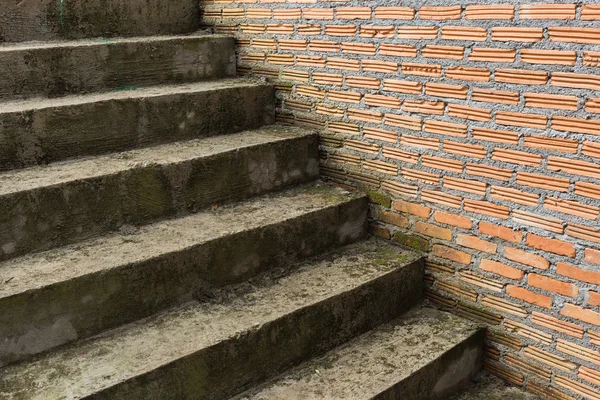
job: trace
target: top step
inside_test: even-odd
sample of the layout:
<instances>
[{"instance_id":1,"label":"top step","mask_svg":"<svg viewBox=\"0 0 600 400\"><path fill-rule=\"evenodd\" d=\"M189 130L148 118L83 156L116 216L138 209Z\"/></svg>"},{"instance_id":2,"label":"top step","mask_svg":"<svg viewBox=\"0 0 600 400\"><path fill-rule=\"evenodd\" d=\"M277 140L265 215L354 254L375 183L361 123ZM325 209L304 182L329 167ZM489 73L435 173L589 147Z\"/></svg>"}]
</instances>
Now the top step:
<instances>
[{"instance_id":1,"label":"top step","mask_svg":"<svg viewBox=\"0 0 600 400\"><path fill-rule=\"evenodd\" d=\"M0 42L14 42L40 40L75 39L96 37L135 36L190 33L198 28L200 20L199 4L197 0L28 0L3 2L0 12Z\"/></svg>"}]
</instances>

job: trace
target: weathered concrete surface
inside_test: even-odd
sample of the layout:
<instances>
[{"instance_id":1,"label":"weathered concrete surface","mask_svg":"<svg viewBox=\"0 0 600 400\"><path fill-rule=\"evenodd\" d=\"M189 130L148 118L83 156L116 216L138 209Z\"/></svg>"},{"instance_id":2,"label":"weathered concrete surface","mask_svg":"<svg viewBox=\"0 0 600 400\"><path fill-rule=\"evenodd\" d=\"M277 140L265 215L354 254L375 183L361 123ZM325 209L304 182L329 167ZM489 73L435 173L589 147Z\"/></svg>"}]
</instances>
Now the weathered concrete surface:
<instances>
[{"instance_id":1,"label":"weathered concrete surface","mask_svg":"<svg viewBox=\"0 0 600 400\"><path fill-rule=\"evenodd\" d=\"M200 17L198 1L192 0L36 0L22 0L20 1L5 1L0 11L0 42L10 42L40 40L73 39L102 36L142 36L164 34L176 34L192 32L198 28Z\"/></svg>"},{"instance_id":2,"label":"weathered concrete surface","mask_svg":"<svg viewBox=\"0 0 600 400\"><path fill-rule=\"evenodd\" d=\"M0 260L81 241L117 229L124 224L139 225L170 216L192 212L214 204L238 200L318 178L318 139L316 134L302 129L279 126L272 126L257 130L184 142L180 142L87 159L55 163L48 166L11 171L0 174L0 244Z\"/></svg>"},{"instance_id":3,"label":"weathered concrete surface","mask_svg":"<svg viewBox=\"0 0 600 400\"><path fill-rule=\"evenodd\" d=\"M309 361L277 378L264 386L240 395L236 400L258 400L341 399L447 400L451 393L465 386L481 366L483 343L483 330L460 318L437 310L423 308L414 310L396 320L383 325L320 357Z\"/></svg>"},{"instance_id":4,"label":"weathered concrete surface","mask_svg":"<svg viewBox=\"0 0 600 400\"><path fill-rule=\"evenodd\" d=\"M250 80L226 79L221 81L144 88L137 90L78 96L71 96L58 99L38 99L0 104L0 171L58 161L73 157L127 150L157 144L231 133L253 129L274 123L274 91L272 86Z\"/></svg>"},{"instance_id":5,"label":"weathered concrete surface","mask_svg":"<svg viewBox=\"0 0 600 400\"><path fill-rule=\"evenodd\" d=\"M459 395L455 396L450 400L541 400L541 398L531 393L528 393L514 386L510 386L505 382L494 376L487 374L480 374L474 378L472 386Z\"/></svg>"},{"instance_id":6,"label":"weathered concrete surface","mask_svg":"<svg viewBox=\"0 0 600 400\"><path fill-rule=\"evenodd\" d=\"M367 241L358 243L306 263L281 276L282 271L274 271L248 284L213 294L213 301L195 304L156 316L57 351L36 360L7 367L0 377L0 397L7 400L65 398L149 400L188 399L223 399L244 388L264 380L288 367L324 352L405 311L421 299L423 264L418 255L377 241ZM437 320L438 329L457 335L463 331ZM435 347L434 340L427 343Z\"/></svg>"},{"instance_id":7,"label":"weathered concrete surface","mask_svg":"<svg viewBox=\"0 0 600 400\"><path fill-rule=\"evenodd\" d=\"M70 246L0 263L0 282L8 282L0 286L0 366L73 340L91 336L103 330L147 316L161 309L210 294L212 289L244 281L269 268L281 267L340 245L348 244L366 234L366 199L319 183L304 186L213 211L202 212L179 219L164 222Z\"/></svg>"},{"instance_id":8,"label":"weathered concrete surface","mask_svg":"<svg viewBox=\"0 0 600 400\"><path fill-rule=\"evenodd\" d=\"M152 85L192 82L205 79L215 79L235 76L234 38L221 35L191 35L193 36L151 37L95 41L83 41L11 45L0 46L0 100L9 100L35 96L46 97L57 97L73 94L103 91L125 90Z\"/></svg>"}]
</instances>

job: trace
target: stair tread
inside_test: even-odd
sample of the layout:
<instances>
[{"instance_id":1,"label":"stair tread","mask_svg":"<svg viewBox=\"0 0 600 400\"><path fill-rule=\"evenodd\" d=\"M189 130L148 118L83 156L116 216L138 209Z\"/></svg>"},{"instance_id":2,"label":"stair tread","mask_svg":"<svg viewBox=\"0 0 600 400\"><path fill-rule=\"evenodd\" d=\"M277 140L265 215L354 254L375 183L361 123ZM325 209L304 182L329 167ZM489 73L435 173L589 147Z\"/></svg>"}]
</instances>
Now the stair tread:
<instances>
[{"instance_id":1,"label":"stair tread","mask_svg":"<svg viewBox=\"0 0 600 400\"><path fill-rule=\"evenodd\" d=\"M202 81L191 83L158 85L148 86L130 90L117 90L105 92L98 92L83 94L78 94L55 98L37 97L27 99L11 100L0 102L0 113L22 112L35 109L54 108L119 99L134 98L149 98L181 93L190 93L215 90L226 88L238 87L257 86L265 85L266 84L255 79L243 78L226 78L216 80Z\"/></svg>"},{"instance_id":2,"label":"stair tread","mask_svg":"<svg viewBox=\"0 0 600 400\"><path fill-rule=\"evenodd\" d=\"M358 337L330 351L322 356L308 361L265 384L235 397L236 400L346 399L371 399L408 377L476 333L480 328L471 322L445 312L428 308L416 308L400 317Z\"/></svg>"},{"instance_id":3,"label":"stair tread","mask_svg":"<svg viewBox=\"0 0 600 400\"><path fill-rule=\"evenodd\" d=\"M212 37L216 38L231 37L231 35L221 34L214 34L200 31L188 34L164 35L135 36L129 37L125 37L103 38L103 37L62 40L38 41L12 42L0 43L0 52L7 51L16 51L58 47L56 48L94 46L112 44L164 41L192 39L200 37Z\"/></svg>"},{"instance_id":4,"label":"stair tread","mask_svg":"<svg viewBox=\"0 0 600 400\"><path fill-rule=\"evenodd\" d=\"M116 153L57 162L47 165L30 167L25 169L8 171L0 173L0 196L38 188L45 187L117 173L141 167L146 167L151 165L172 164L203 157L209 157L216 154L234 151L241 148L267 144L313 134L315 133L305 129L280 125L273 125L254 130L187 141L171 143Z\"/></svg>"},{"instance_id":5,"label":"stair tread","mask_svg":"<svg viewBox=\"0 0 600 400\"><path fill-rule=\"evenodd\" d=\"M218 291L215 300L203 303L195 302L116 329L95 337L52 352L37 359L6 367L0 379L0 397L10 399L39 399L62 394L72 398L78 398L148 372L219 342L237 337L290 313L361 286L366 283L392 272L399 259L406 266L420 258L418 254L372 239L353 244L302 263L285 274L279 270L271 271L247 284ZM302 198L273 196L268 200L270 206L261 208L260 201L249 202L238 208L237 218L244 218L238 224L250 224L256 218L272 219L275 212L289 216L312 207L323 200L322 196L302 194ZM177 240L186 240L183 234ZM232 213L227 209L219 213ZM206 218L210 213L199 214ZM163 240L169 240L169 235L165 235ZM193 224L197 233L198 224Z\"/></svg>"},{"instance_id":6,"label":"stair tread","mask_svg":"<svg viewBox=\"0 0 600 400\"><path fill-rule=\"evenodd\" d=\"M83 242L16 258L0 263L0 291L1 298L49 286L55 283L89 274L96 273L183 249L224 236L266 225L270 225L329 207L334 207L358 196L320 183L310 183L299 187L223 207L213 210L203 211L180 218L167 220L140 227L128 227L120 232L111 234Z\"/></svg>"}]
</instances>

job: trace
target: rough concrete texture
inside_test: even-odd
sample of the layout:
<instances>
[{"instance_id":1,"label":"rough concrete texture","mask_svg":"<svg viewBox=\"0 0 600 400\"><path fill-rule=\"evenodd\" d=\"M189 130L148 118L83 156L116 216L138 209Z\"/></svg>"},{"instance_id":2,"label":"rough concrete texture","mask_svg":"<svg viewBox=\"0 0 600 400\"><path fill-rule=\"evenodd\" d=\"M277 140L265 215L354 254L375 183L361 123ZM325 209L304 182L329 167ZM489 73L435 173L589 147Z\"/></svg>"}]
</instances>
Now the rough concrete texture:
<instances>
[{"instance_id":1,"label":"rough concrete texture","mask_svg":"<svg viewBox=\"0 0 600 400\"><path fill-rule=\"evenodd\" d=\"M498 378L487 374L482 374L475 377L471 386L464 392L452 398L451 400L541 400L541 398L533 394L525 392L519 388L513 386L509 386Z\"/></svg>"},{"instance_id":2,"label":"rough concrete texture","mask_svg":"<svg viewBox=\"0 0 600 400\"><path fill-rule=\"evenodd\" d=\"M282 126L271 126L258 130L170 144L92 158L55 163L45 167L34 167L0 174L0 209L5 210L0 216L0 260L75 242L117 229L124 224L137 225L148 223L166 217L195 211L214 204L243 199L259 194L315 179L318 175L317 136L310 131Z\"/></svg>"},{"instance_id":3,"label":"rough concrete texture","mask_svg":"<svg viewBox=\"0 0 600 400\"><path fill-rule=\"evenodd\" d=\"M196 0L29 0L6 2L0 10L0 42L64 39L77 39L102 36L125 36L187 33L197 29L200 18L198 4Z\"/></svg>"},{"instance_id":4,"label":"rough concrete texture","mask_svg":"<svg viewBox=\"0 0 600 400\"><path fill-rule=\"evenodd\" d=\"M347 244L366 235L366 199L323 184L316 183L237 204L139 228L132 227L120 233L81 243L0 263L0 292L0 366L77 339L88 337L106 329L147 316L164 308L200 297L210 296L212 289L244 281L269 268L283 267L336 246Z\"/></svg>"},{"instance_id":5,"label":"rough concrete texture","mask_svg":"<svg viewBox=\"0 0 600 400\"><path fill-rule=\"evenodd\" d=\"M62 160L71 157L91 155L125 150L163 143L237 132L256 128L274 123L274 92L272 86L249 80L227 79L219 81L143 88L136 90L64 97L59 99L40 99L8 102L0 105L0 171Z\"/></svg>"},{"instance_id":6,"label":"rough concrete texture","mask_svg":"<svg viewBox=\"0 0 600 400\"><path fill-rule=\"evenodd\" d=\"M425 308L414 310L355 339L276 378L268 384L238 396L234 400L288 400L347 399L446 400L450 394L463 387L481 367L483 336L483 330L468 322L445 312Z\"/></svg>"},{"instance_id":7,"label":"rough concrete texture","mask_svg":"<svg viewBox=\"0 0 600 400\"><path fill-rule=\"evenodd\" d=\"M95 41L85 41L11 45L0 47L0 74L3 78L0 82L0 99L6 100L36 96L58 97L72 94L102 91L129 90L150 85L190 82L206 79L215 79L234 76L236 70L233 38L220 35L194 35L170 37L151 37Z\"/></svg>"},{"instance_id":8,"label":"rough concrete texture","mask_svg":"<svg viewBox=\"0 0 600 400\"><path fill-rule=\"evenodd\" d=\"M213 293L211 302L197 303L152 317L52 353L37 360L6 367L0 378L0 397L9 400L63 398L112 399L222 399L270 377L286 368L324 352L401 313L420 301L423 267L418 255L374 240L358 243L294 267L290 273L275 270L244 285ZM461 331L447 319L432 321L439 329L437 337L447 331L457 336ZM441 339L430 339L428 345L443 348Z\"/></svg>"}]
</instances>

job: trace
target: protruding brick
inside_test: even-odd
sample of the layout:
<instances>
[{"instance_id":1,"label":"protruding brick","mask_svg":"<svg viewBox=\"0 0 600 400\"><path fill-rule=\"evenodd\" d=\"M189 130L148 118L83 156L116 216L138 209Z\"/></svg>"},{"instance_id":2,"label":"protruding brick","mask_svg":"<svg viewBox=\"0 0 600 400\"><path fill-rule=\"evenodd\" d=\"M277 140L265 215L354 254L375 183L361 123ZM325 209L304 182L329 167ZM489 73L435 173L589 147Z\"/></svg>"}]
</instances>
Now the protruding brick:
<instances>
[{"instance_id":1,"label":"protruding brick","mask_svg":"<svg viewBox=\"0 0 600 400\"><path fill-rule=\"evenodd\" d=\"M414 231L423 235L432 237L444 240L450 240L452 236L452 232L448 229L431 224L423 222L417 222L414 227Z\"/></svg>"},{"instance_id":2,"label":"protruding brick","mask_svg":"<svg viewBox=\"0 0 600 400\"><path fill-rule=\"evenodd\" d=\"M429 244L428 240L419 236L413 235L408 234L400 232L394 232L393 239L400 244L405 246L414 248L421 251L425 252L429 250Z\"/></svg>"},{"instance_id":3,"label":"protruding brick","mask_svg":"<svg viewBox=\"0 0 600 400\"><path fill-rule=\"evenodd\" d=\"M528 284L535 287L551 292L559 294L570 297L576 297L578 294L578 289L573 283L563 282L558 280L534 273L530 273L528 276Z\"/></svg>"},{"instance_id":4,"label":"protruding brick","mask_svg":"<svg viewBox=\"0 0 600 400\"><path fill-rule=\"evenodd\" d=\"M482 259L479 268L485 271L497 274L505 277L510 279L521 280L524 274L524 271L514 267L495 261L487 259Z\"/></svg>"},{"instance_id":5,"label":"protruding brick","mask_svg":"<svg viewBox=\"0 0 600 400\"><path fill-rule=\"evenodd\" d=\"M600 272L593 271L584 269L561 262L557 264L556 271L559 274L570 278L584 282L591 283L596 285L600 285Z\"/></svg>"},{"instance_id":6,"label":"protruding brick","mask_svg":"<svg viewBox=\"0 0 600 400\"><path fill-rule=\"evenodd\" d=\"M600 264L600 250L593 249L589 248L588 247L585 251L585 260L590 263L596 264Z\"/></svg>"},{"instance_id":7,"label":"protruding brick","mask_svg":"<svg viewBox=\"0 0 600 400\"><path fill-rule=\"evenodd\" d=\"M369 230L371 234L385 239L390 239L391 235L388 229L375 224L371 224L370 226L369 224Z\"/></svg>"},{"instance_id":8,"label":"protruding brick","mask_svg":"<svg viewBox=\"0 0 600 400\"><path fill-rule=\"evenodd\" d=\"M377 217L379 221L397 226L403 228L407 228L409 224L409 219L397 213L384 211L380 211Z\"/></svg>"},{"instance_id":9,"label":"protruding brick","mask_svg":"<svg viewBox=\"0 0 600 400\"><path fill-rule=\"evenodd\" d=\"M497 248L496 244L478 238L474 236L459 234L456 239L456 243L462 246L470 248L488 253L496 253Z\"/></svg>"},{"instance_id":10,"label":"protruding brick","mask_svg":"<svg viewBox=\"0 0 600 400\"><path fill-rule=\"evenodd\" d=\"M466 265L470 264L471 260L471 255L467 253L457 250L447 246L435 244L432 249L432 254L435 256L457 262Z\"/></svg>"},{"instance_id":11,"label":"protruding brick","mask_svg":"<svg viewBox=\"0 0 600 400\"><path fill-rule=\"evenodd\" d=\"M552 300L550 297L536 293L535 293L524 288L511 285L509 285L506 290L509 295L513 297L532 304L547 308L551 308L552 304Z\"/></svg>"},{"instance_id":12,"label":"protruding brick","mask_svg":"<svg viewBox=\"0 0 600 400\"><path fill-rule=\"evenodd\" d=\"M513 261L518 262L522 264L528 265L532 267L544 270L548 269L550 264L548 260L538 255L529 252L514 248L504 246L505 253L505 257Z\"/></svg>"},{"instance_id":13,"label":"protruding brick","mask_svg":"<svg viewBox=\"0 0 600 400\"><path fill-rule=\"evenodd\" d=\"M437 222L458 227L466 229L471 229L473 222L469 218L455 214L445 212L441 211L436 211L434 217Z\"/></svg>"},{"instance_id":14,"label":"protruding brick","mask_svg":"<svg viewBox=\"0 0 600 400\"><path fill-rule=\"evenodd\" d=\"M479 223L478 228L480 233L487 235L498 237L507 241L514 242L520 242L523 237L523 233L520 231L516 231L506 227L483 221Z\"/></svg>"},{"instance_id":15,"label":"protruding brick","mask_svg":"<svg viewBox=\"0 0 600 400\"><path fill-rule=\"evenodd\" d=\"M569 317L580 320L587 323L595 325L600 326L600 313L594 311L589 309L585 309L579 306L568 303L566 303L560 312L560 314Z\"/></svg>"},{"instance_id":16,"label":"protruding brick","mask_svg":"<svg viewBox=\"0 0 600 400\"><path fill-rule=\"evenodd\" d=\"M414 203L404 201L400 200L395 200L393 204L393 208L398 211L418 216L424 218L428 218L431 212L431 207L424 206Z\"/></svg>"},{"instance_id":17,"label":"protruding brick","mask_svg":"<svg viewBox=\"0 0 600 400\"><path fill-rule=\"evenodd\" d=\"M556 239L552 239L533 234L528 234L526 242L528 246L545 251L553 253L570 257L575 257L575 249L573 244Z\"/></svg>"}]
</instances>

